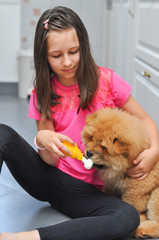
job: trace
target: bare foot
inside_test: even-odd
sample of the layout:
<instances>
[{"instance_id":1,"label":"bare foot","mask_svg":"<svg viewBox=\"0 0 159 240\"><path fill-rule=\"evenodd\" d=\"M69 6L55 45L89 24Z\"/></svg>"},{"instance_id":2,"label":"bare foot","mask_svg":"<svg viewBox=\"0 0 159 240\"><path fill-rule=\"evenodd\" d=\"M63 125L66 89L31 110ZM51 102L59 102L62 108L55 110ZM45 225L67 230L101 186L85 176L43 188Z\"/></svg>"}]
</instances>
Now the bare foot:
<instances>
[{"instance_id":1,"label":"bare foot","mask_svg":"<svg viewBox=\"0 0 159 240\"><path fill-rule=\"evenodd\" d=\"M0 236L0 240L40 240L40 238L39 234L37 230L33 230L35 231L24 232L14 233L1 233Z\"/></svg>"}]
</instances>

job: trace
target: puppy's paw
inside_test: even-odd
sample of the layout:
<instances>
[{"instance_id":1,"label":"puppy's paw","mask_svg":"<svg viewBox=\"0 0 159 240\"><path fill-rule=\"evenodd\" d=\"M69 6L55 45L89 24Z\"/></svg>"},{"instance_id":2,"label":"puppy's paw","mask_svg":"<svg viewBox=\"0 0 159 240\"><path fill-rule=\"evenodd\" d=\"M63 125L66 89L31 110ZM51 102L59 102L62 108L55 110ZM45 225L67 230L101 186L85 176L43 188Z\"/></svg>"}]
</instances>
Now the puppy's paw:
<instances>
[{"instance_id":1,"label":"puppy's paw","mask_svg":"<svg viewBox=\"0 0 159 240\"><path fill-rule=\"evenodd\" d=\"M137 238L143 238L141 239L150 238L155 238L159 237L159 222L158 222L154 220L151 221L149 220L142 222L139 226L134 233L134 237Z\"/></svg>"}]
</instances>

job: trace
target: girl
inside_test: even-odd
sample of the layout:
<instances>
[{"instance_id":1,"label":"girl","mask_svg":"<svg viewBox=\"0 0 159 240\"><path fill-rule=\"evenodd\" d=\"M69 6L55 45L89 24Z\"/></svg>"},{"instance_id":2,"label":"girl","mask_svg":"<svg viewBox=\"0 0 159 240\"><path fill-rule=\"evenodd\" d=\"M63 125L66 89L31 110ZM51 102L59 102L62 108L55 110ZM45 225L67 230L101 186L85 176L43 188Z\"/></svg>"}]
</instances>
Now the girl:
<instances>
[{"instance_id":1,"label":"girl","mask_svg":"<svg viewBox=\"0 0 159 240\"><path fill-rule=\"evenodd\" d=\"M36 74L35 83L35 88L32 93L30 102L29 113L29 117L36 119L38 131L35 142L39 149L39 154L12 129L4 125L0 125L0 161L4 160L14 176L25 190L34 197L42 201L48 201L53 207L67 215L72 219L52 226L44 227L28 232L12 233L1 233L0 240L46 240L67 240L101 240L122 238L132 232L139 225L139 216L137 212L133 207L119 199L106 194L102 191L103 185L97 174L95 169L86 170L81 161L67 157L61 150L63 150L68 154L70 154L69 150L63 145L62 141L66 140L72 144L76 142L83 152L84 148L81 138L81 131L85 123L85 119L88 114L100 108L107 107L119 107L142 119L148 131L150 142L150 148L141 153L134 161L134 167L127 173L132 177L139 179L145 178L157 160L159 155L158 148L158 138L157 127L153 121L130 95L131 87L111 70L101 67L97 67L91 55L87 32L83 24L77 15L70 9L63 7L55 7L57 8L47 10L40 18L36 28L34 47L34 57Z\"/></svg>"}]
</instances>

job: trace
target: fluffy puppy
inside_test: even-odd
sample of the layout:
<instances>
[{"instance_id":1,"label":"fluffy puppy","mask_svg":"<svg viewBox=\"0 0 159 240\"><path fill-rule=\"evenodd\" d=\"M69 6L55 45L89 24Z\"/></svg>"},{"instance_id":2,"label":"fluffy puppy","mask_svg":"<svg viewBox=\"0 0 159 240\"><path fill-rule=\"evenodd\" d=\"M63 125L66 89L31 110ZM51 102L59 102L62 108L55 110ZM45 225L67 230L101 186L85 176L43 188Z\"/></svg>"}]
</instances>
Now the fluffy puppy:
<instances>
[{"instance_id":1,"label":"fluffy puppy","mask_svg":"<svg viewBox=\"0 0 159 240\"><path fill-rule=\"evenodd\" d=\"M97 111L87 117L85 126L82 132L82 138L85 145L85 153L87 157L92 159L94 167L98 169L100 175L105 184L105 191L122 198L122 199L135 207L138 211L140 215L140 224L134 234L136 238L155 238L159 237L159 160L153 167L146 179L138 181L135 179L127 176L126 171L133 166L133 160L143 151L149 147L149 141L142 121L126 112L118 109L105 108Z\"/></svg>"}]
</instances>

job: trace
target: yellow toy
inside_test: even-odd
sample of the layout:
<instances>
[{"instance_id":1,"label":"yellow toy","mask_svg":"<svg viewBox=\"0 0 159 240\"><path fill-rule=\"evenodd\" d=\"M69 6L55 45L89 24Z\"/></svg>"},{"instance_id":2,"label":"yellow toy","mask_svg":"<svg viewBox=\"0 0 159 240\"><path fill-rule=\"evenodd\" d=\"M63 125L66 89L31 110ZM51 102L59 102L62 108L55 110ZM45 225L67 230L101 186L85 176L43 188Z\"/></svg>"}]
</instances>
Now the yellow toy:
<instances>
[{"instance_id":1,"label":"yellow toy","mask_svg":"<svg viewBox=\"0 0 159 240\"><path fill-rule=\"evenodd\" d=\"M74 159L80 160L84 163L84 167L87 169L91 169L91 168L93 165L93 163L91 159L86 159L83 155L83 154L79 148L78 147L76 143L75 142L75 146L74 146L68 142L64 140L61 142L71 151L72 155L69 157L74 158L76 158ZM68 157L68 154L67 153L63 151L63 153L65 153Z\"/></svg>"}]
</instances>

